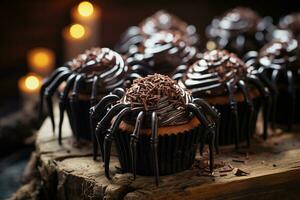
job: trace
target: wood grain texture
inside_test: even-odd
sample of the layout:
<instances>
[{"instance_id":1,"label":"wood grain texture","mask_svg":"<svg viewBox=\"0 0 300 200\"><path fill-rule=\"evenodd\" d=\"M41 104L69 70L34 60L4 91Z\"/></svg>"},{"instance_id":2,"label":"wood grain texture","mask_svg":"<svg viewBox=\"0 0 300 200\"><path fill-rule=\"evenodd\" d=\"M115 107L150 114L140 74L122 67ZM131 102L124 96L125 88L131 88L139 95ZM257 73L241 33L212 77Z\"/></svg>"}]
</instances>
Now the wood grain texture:
<instances>
[{"instance_id":1,"label":"wood grain texture","mask_svg":"<svg viewBox=\"0 0 300 200\"><path fill-rule=\"evenodd\" d=\"M51 125L49 120L46 120L37 138L36 147L36 151L38 159L37 166L42 185L43 199L125 199L129 200L138 199L254 199L299 199L300 195L300 134L283 133L272 136L267 142L255 138L254 143L250 149L242 149L238 152L232 150L232 146L223 147L220 154L216 156L216 166L215 173L211 176L204 171L207 164L206 155L203 159L198 154L197 163L192 169L172 175L160 177L160 183L158 188L155 185L153 177L144 177L140 176L134 181L131 174L118 174L115 166L119 165L116 157L112 155L111 162L111 170L115 173L111 181L107 180L104 175L103 163L99 161L93 161L91 155L91 145L88 143L79 144L80 148L75 148L71 136L71 131L65 122L63 145L59 147L56 137L51 131ZM236 176L235 172L237 168L248 173L246 176ZM234 170L228 170L228 166L234 168Z\"/></svg>"}]
</instances>

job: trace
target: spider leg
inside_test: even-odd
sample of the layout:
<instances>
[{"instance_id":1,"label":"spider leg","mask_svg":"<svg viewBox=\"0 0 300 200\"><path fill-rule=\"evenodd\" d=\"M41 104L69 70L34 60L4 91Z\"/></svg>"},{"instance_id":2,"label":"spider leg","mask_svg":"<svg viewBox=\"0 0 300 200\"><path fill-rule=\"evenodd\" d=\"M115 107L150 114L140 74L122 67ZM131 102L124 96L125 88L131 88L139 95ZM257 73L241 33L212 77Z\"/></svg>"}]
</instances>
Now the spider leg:
<instances>
[{"instance_id":1,"label":"spider leg","mask_svg":"<svg viewBox=\"0 0 300 200\"><path fill-rule=\"evenodd\" d=\"M111 147L115 134L117 130L118 129L123 117L129 112L132 110L128 107L126 107L122 109L116 117L116 118L111 128L107 130L107 133L104 140L104 146L105 152L104 157L105 175L109 180L110 178L111 180L109 167L110 161Z\"/></svg>"},{"instance_id":2,"label":"spider leg","mask_svg":"<svg viewBox=\"0 0 300 200\"><path fill-rule=\"evenodd\" d=\"M215 148L217 153L219 153L219 136L220 118L220 114L212 107L205 101L204 100L199 98L195 98L194 101L194 103L202 107L207 114L208 112L208 116L209 114L215 122L216 126L215 137L216 137L215 142Z\"/></svg>"},{"instance_id":3,"label":"spider leg","mask_svg":"<svg viewBox=\"0 0 300 200\"><path fill-rule=\"evenodd\" d=\"M267 87L271 94L269 95L271 95L270 99L271 97L272 107L271 105L274 114L273 115L273 120L271 122L271 126L274 130L275 126L275 117L274 113L275 115L276 104L276 100L278 95L278 91L276 85L272 84L272 82L268 79L264 73L260 73L256 74L263 84Z\"/></svg>"},{"instance_id":4,"label":"spider leg","mask_svg":"<svg viewBox=\"0 0 300 200\"><path fill-rule=\"evenodd\" d=\"M79 123L76 116L78 105L78 96L80 85L84 79L84 75L80 74L78 75L77 75L75 80L74 83L72 94L70 100L71 113L72 115L73 121L73 125L75 133L76 138L79 139L79 133L77 131L78 123Z\"/></svg>"},{"instance_id":5,"label":"spider leg","mask_svg":"<svg viewBox=\"0 0 300 200\"><path fill-rule=\"evenodd\" d=\"M52 124L53 133L55 130L55 125L53 109L52 98L53 95L58 86L68 77L72 74L71 73L70 71L65 71L61 73L60 73L51 83L45 90L44 94L46 98L46 100L48 111Z\"/></svg>"},{"instance_id":6,"label":"spider leg","mask_svg":"<svg viewBox=\"0 0 300 200\"><path fill-rule=\"evenodd\" d=\"M158 113L154 112L152 114L152 120L151 125L152 129L152 133L150 141L151 145L152 155L153 168L155 176L155 181L157 186L158 186L159 180L159 175L158 158L158 151L157 153L159 139L158 138L158 119L157 114Z\"/></svg>"},{"instance_id":7,"label":"spider leg","mask_svg":"<svg viewBox=\"0 0 300 200\"><path fill-rule=\"evenodd\" d=\"M242 92L246 102L248 106L248 114L246 128L242 130L247 130L247 146L250 147L250 134L251 132L250 127L252 123L252 119L254 108L252 100L249 95L249 91L248 88L243 80L240 80L237 84L239 88L240 88Z\"/></svg>"},{"instance_id":8,"label":"spider leg","mask_svg":"<svg viewBox=\"0 0 300 200\"><path fill-rule=\"evenodd\" d=\"M123 109L126 107L128 107L128 105L122 104L116 104L109 110L97 125L96 127L95 136L97 142L100 147L100 148L102 159L104 159L104 144L105 134L103 133L103 129L105 131L110 124L113 117ZM97 149L94 149L94 153L97 150ZM96 148L97 148L97 145L93 147ZM97 156L97 154L93 155L96 156Z\"/></svg>"},{"instance_id":9,"label":"spider leg","mask_svg":"<svg viewBox=\"0 0 300 200\"><path fill-rule=\"evenodd\" d=\"M235 148L238 149L239 147L239 125L238 110L237 103L234 96L233 85L227 82L226 85L227 91L228 91L230 107L232 118L234 122L235 128L234 133L235 131Z\"/></svg>"},{"instance_id":10,"label":"spider leg","mask_svg":"<svg viewBox=\"0 0 300 200\"><path fill-rule=\"evenodd\" d=\"M213 153L215 137L215 129L216 131L215 123L213 122L209 122L205 115L200 112L200 110L196 105L192 103L189 103L188 102L187 107L191 112L195 114L195 115L198 119L205 127L209 137L209 154L210 166L209 166L211 174L213 172L214 164L214 153ZM200 150L201 152L201 149Z\"/></svg>"},{"instance_id":11,"label":"spider leg","mask_svg":"<svg viewBox=\"0 0 300 200\"><path fill-rule=\"evenodd\" d=\"M45 90L53 81L60 73L64 71L68 71L70 69L66 67L61 67L57 69L49 76L49 77L44 80L40 90L39 96L40 95L39 113L39 119L42 119L43 111L44 94Z\"/></svg>"},{"instance_id":12,"label":"spider leg","mask_svg":"<svg viewBox=\"0 0 300 200\"><path fill-rule=\"evenodd\" d=\"M270 98L271 96L269 91L268 88L264 87L263 83L255 76L254 75L250 75L249 77L248 75L248 81L254 85L255 86L256 86L260 93L262 95L264 99L263 108L263 116L264 120L263 131L263 138L266 139L267 139L268 133L268 123L271 109L272 99Z\"/></svg>"},{"instance_id":13,"label":"spider leg","mask_svg":"<svg viewBox=\"0 0 300 200\"><path fill-rule=\"evenodd\" d=\"M123 88L115 88L112 92L112 94L114 94L118 96L120 98L122 98L124 96L125 92Z\"/></svg>"},{"instance_id":14,"label":"spider leg","mask_svg":"<svg viewBox=\"0 0 300 200\"><path fill-rule=\"evenodd\" d=\"M287 78L288 82L288 90L290 101L289 105L290 115L288 115L288 130L289 132L292 128L293 120L294 120L295 108L295 103L296 97L294 84L293 79L293 72L290 70L289 69L286 73Z\"/></svg>"},{"instance_id":15,"label":"spider leg","mask_svg":"<svg viewBox=\"0 0 300 200\"><path fill-rule=\"evenodd\" d=\"M64 118L64 111L66 106L66 102L68 97L69 92L71 89L74 83L76 76L76 74L73 74L69 76L66 82L66 85L63 92L62 93L60 97L59 108L60 113L59 115L60 117L59 122L59 126L58 141L61 146L62 142L62 126Z\"/></svg>"},{"instance_id":16,"label":"spider leg","mask_svg":"<svg viewBox=\"0 0 300 200\"><path fill-rule=\"evenodd\" d=\"M90 126L92 134L93 144L93 158L95 161L97 157L98 147L97 139L95 129L96 124L96 120L100 118L100 120L103 116L107 106L112 103L117 102L115 101L119 100L119 97L115 95L108 95L104 97L103 97L98 104L90 108ZM101 153L103 153L102 149L101 152ZM101 143L103 143L102 141Z\"/></svg>"},{"instance_id":17,"label":"spider leg","mask_svg":"<svg viewBox=\"0 0 300 200\"><path fill-rule=\"evenodd\" d=\"M276 117L277 107L278 95L278 90L276 90L277 92L275 93L274 94L273 104L272 111L272 119L274 125L275 123ZM271 78L271 82L274 88L277 88L277 83L279 76L280 75L279 70L275 69L272 73Z\"/></svg>"},{"instance_id":18,"label":"spider leg","mask_svg":"<svg viewBox=\"0 0 300 200\"><path fill-rule=\"evenodd\" d=\"M136 153L136 149L137 143L139 139L140 131L144 116L144 112L142 111L140 111L137 118L134 130L132 134L131 135L130 146L131 152L132 170L134 176L134 180L136 177L136 157L137 157Z\"/></svg>"}]
</instances>

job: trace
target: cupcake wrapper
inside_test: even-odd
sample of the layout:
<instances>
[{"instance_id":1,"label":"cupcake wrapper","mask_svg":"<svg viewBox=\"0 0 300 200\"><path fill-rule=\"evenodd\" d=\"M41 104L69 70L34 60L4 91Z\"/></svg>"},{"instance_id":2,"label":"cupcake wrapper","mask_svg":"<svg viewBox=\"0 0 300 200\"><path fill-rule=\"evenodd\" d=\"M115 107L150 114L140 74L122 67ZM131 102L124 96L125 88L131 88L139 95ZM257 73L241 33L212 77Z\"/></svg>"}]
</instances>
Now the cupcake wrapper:
<instances>
[{"instance_id":1,"label":"cupcake wrapper","mask_svg":"<svg viewBox=\"0 0 300 200\"><path fill-rule=\"evenodd\" d=\"M92 140L91 139L90 118L89 110L90 108L90 101L82 100L78 100L78 109L76 112L74 118L71 111L70 102L67 103L67 105L66 109L69 120L70 125L74 136L75 137L78 139Z\"/></svg>"},{"instance_id":2,"label":"cupcake wrapper","mask_svg":"<svg viewBox=\"0 0 300 200\"><path fill-rule=\"evenodd\" d=\"M288 105L291 105L290 98L288 91L283 89L279 90L276 108L276 111L274 117L275 118L271 117L271 121L273 121L278 124L282 125L287 126L290 119L288 118L291 117L292 117L294 111L294 116L292 120L292 123L300 123L300 105L297 103L296 102L299 102L300 100L300 88L297 87L296 91L295 105L294 110L292 110L292 108ZM273 116L274 109L272 112L271 116Z\"/></svg>"},{"instance_id":3,"label":"cupcake wrapper","mask_svg":"<svg viewBox=\"0 0 300 200\"><path fill-rule=\"evenodd\" d=\"M231 113L230 106L229 104L225 105L215 105L216 109L220 112L221 116L219 132L219 145L225 145L234 144L235 142L235 133L234 122L233 122ZM238 102L238 109L239 131L239 142L241 142L246 141L247 137L248 129L248 121L249 115L248 106L246 102ZM258 115L261 105L261 98L255 98L254 100L253 98L254 110L250 126L250 136L253 136L255 132L256 128L256 124Z\"/></svg>"},{"instance_id":4,"label":"cupcake wrapper","mask_svg":"<svg viewBox=\"0 0 300 200\"><path fill-rule=\"evenodd\" d=\"M170 135L159 136L158 151L158 156L159 174L164 175L171 174L185 170L190 168L194 162L197 149L200 139L204 134L204 129L201 125L192 130ZM141 134L138 141L137 146L137 156L136 160L137 166L136 165L137 174L141 175L152 176L154 175L154 171L153 167L151 146L150 141L150 135ZM131 168L132 164L130 153L130 135L132 133L119 130L116 134L115 141L119 157L120 164L123 172L132 172Z\"/></svg>"}]
</instances>

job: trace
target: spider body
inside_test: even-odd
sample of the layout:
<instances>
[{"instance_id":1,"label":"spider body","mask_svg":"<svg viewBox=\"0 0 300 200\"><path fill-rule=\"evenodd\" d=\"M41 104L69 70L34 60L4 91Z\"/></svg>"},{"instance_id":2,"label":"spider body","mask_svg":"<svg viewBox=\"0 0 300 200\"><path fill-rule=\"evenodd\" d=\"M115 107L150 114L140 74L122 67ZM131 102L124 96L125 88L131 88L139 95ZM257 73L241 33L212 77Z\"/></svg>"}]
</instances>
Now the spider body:
<instances>
[{"instance_id":1,"label":"spider body","mask_svg":"<svg viewBox=\"0 0 300 200\"><path fill-rule=\"evenodd\" d=\"M142 78L136 79L130 88L120 96L116 95L108 95L95 106L91 108L91 116L97 121L96 136L98 139L102 157L104 155L105 170L107 178L110 178L109 170L110 152L112 141L115 140L119 156L121 167L123 172L132 172L135 178L137 174L146 175L155 175L157 185L159 181L159 175L163 175L178 172L190 168L194 161L197 144L201 143L200 148L202 154L204 142L209 141L210 170L213 171L213 154L217 115L216 111L201 99L193 99L188 92L178 86L175 81L166 76L155 74ZM97 113L108 108L106 113L99 113L105 117L96 118Z\"/></svg>"},{"instance_id":2,"label":"spider body","mask_svg":"<svg viewBox=\"0 0 300 200\"><path fill-rule=\"evenodd\" d=\"M131 73L135 73L144 76L151 74L158 73L170 76L170 77L175 76L179 73L181 73L187 69L185 68L176 68L180 65L193 63L200 55L197 49L193 46L188 45L183 39L181 34L177 31L160 31L151 35L141 44L137 46L131 46L127 54L127 58L126 60L130 69Z\"/></svg>"},{"instance_id":3,"label":"spider body","mask_svg":"<svg viewBox=\"0 0 300 200\"><path fill-rule=\"evenodd\" d=\"M46 100L47 110L52 122L53 132L55 128L53 109L52 97L58 90L59 86L63 85L63 89L60 90L59 105L60 115L58 140L61 145L62 133L62 126L64 118L64 111L67 110L71 127L76 138L90 139L91 137L90 133L89 110L90 106L95 104L101 96L105 95L117 87L122 87L127 75L127 68L121 56L115 52L107 48L93 48L81 54L76 58L68 62L63 66L54 71L44 82L41 88L40 95L40 114L43 113L44 98Z\"/></svg>"}]
</instances>

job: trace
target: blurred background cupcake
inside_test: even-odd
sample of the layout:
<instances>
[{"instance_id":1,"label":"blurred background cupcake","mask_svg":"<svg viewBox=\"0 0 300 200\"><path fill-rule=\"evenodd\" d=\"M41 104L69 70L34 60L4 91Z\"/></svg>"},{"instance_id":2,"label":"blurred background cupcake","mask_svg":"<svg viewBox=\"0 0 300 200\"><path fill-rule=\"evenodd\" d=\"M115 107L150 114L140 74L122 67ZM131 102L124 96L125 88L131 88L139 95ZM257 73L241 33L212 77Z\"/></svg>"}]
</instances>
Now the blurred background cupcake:
<instances>
[{"instance_id":1,"label":"blurred background cupcake","mask_svg":"<svg viewBox=\"0 0 300 200\"><path fill-rule=\"evenodd\" d=\"M214 18L211 23L206 29L206 35L208 39L207 48L215 48L226 49L231 52L233 52L240 56L242 56L245 52L259 48L268 40L268 37L274 28L271 17L267 17L263 18L259 16L256 12L249 8L245 7L236 7L236 8L229 10L219 17Z\"/></svg>"}]
</instances>

